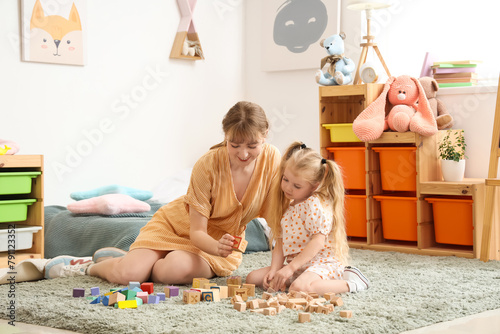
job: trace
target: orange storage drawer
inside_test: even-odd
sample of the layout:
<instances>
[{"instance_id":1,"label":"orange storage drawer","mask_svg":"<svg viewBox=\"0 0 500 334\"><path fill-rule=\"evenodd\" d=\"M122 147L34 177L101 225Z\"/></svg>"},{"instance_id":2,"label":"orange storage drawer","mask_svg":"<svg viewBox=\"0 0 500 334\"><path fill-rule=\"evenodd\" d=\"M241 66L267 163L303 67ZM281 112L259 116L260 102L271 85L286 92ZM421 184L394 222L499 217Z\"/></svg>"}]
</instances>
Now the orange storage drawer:
<instances>
[{"instance_id":1,"label":"orange storage drawer","mask_svg":"<svg viewBox=\"0 0 500 334\"><path fill-rule=\"evenodd\" d=\"M473 245L473 215L472 211L473 207L473 200L469 198L457 197L443 197L437 198L430 197L424 199L433 205L433 209L434 225L436 241L438 243L471 246Z\"/></svg>"},{"instance_id":2,"label":"orange storage drawer","mask_svg":"<svg viewBox=\"0 0 500 334\"><path fill-rule=\"evenodd\" d=\"M327 147L326 149L334 154L334 161L337 162L342 169L343 174L344 186L347 189L366 189L365 172L365 147Z\"/></svg>"},{"instance_id":3,"label":"orange storage drawer","mask_svg":"<svg viewBox=\"0 0 500 334\"><path fill-rule=\"evenodd\" d=\"M383 230L383 235L385 239L408 241L417 241L417 197L411 197L383 196L378 195L372 197L381 203L382 226Z\"/></svg>"},{"instance_id":4,"label":"orange storage drawer","mask_svg":"<svg viewBox=\"0 0 500 334\"><path fill-rule=\"evenodd\" d=\"M416 147L373 147L374 152L379 152L382 189L386 191L416 191Z\"/></svg>"},{"instance_id":5,"label":"orange storage drawer","mask_svg":"<svg viewBox=\"0 0 500 334\"><path fill-rule=\"evenodd\" d=\"M346 195L345 198L346 220L346 232L348 236L355 237L367 237L367 231L366 208L366 195Z\"/></svg>"}]
</instances>

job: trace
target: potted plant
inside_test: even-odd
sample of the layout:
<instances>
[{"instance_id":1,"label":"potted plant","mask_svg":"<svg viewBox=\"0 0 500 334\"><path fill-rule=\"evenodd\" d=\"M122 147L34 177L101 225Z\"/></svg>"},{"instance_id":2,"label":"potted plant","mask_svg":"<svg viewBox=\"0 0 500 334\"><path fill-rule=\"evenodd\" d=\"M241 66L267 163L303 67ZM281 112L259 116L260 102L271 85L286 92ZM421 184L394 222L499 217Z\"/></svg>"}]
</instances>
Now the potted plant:
<instances>
[{"instance_id":1,"label":"potted plant","mask_svg":"<svg viewBox=\"0 0 500 334\"><path fill-rule=\"evenodd\" d=\"M440 143L439 150L441 161L441 168L444 180L445 181L462 181L464 177L465 167L465 158L466 160L465 152L466 146L464 134L464 130L447 130L446 134ZM455 133L455 139L451 138L452 133Z\"/></svg>"}]
</instances>

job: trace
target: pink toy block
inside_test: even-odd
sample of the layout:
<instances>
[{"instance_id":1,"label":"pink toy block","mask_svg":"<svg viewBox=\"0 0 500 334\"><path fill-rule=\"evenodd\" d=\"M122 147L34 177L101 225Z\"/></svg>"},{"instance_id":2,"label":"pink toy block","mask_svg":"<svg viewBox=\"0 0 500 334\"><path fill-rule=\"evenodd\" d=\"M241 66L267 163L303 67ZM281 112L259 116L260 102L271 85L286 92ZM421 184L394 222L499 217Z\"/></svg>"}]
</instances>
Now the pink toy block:
<instances>
[{"instance_id":1,"label":"pink toy block","mask_svg":"<svg viewBox=\"0 0 500 334\"><path fill-rule=\"evenodd\" d=\"M84 297L85 295L85 289L81 288L74 288L73 291L73 297Z\"/></svg>"},{"instance_id":2,"label":"pink toy block","mask_svg":"<svg viewBox=\"0 0 500 334\"><path fill-rule=\"evenodd\" d=\"M138 298L142 299L144 304L147 304L148 302L148 293L146 292L138 292L136 296L136 298Z\"/></svg>"}]
</instances>

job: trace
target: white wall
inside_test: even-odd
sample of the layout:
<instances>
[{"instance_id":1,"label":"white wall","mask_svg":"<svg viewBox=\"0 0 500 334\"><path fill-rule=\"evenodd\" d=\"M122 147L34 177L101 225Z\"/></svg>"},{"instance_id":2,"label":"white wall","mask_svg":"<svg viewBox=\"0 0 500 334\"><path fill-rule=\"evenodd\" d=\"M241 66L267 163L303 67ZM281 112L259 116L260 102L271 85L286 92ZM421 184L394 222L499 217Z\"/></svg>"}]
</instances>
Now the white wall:
<instances>
[{"instance_id":1,"label":"white wall","mask_svg":"<svg viewBox=\"0 0 500 334\"><path fill-rule=\"evenodd\" d=\"M166 177L192 165L210 146L222 140L221 120L226 111L236 102L244 97L243 84L243 7L238 4L229 4L225 1L199 1L194 12L194 19L206 60L196 62L168 58L181 16L175 0L148 0L146 4L130 0L88 1L88 63L85 67L27 62L20 61L19 31L20 1L0 1L0 50L1 77L0 84L0 138L16 141L21 147L19 154L43 154L45 158L45 205L64 205L72 201L68 195L72 192L92 189L111 184L151 190Z\"/></svg>"},{"instance_id":2,"label":"white wall","mask_svg":"<svg viewBox=\"0 0 500 334\"><path fill-rule=\"evenodd\" d=\"M430 0L392 0L392 6L387 9L375 11L372 20L371 31L393 76L408 75L419 77L426 51L431 51L442 60L478 59L483 61L477 70L486 85L497 83L500 66L496 58L500 50L499 44L490 41L495 30L496 12L487 6L492 2L481 0L471 5L470 1L461 0L457 1L451 0L434 1ZM263 0L246 1L246 28L245 43L247 59L246 64L246 88L247 98L259 102L275 120L274 124L276 131L273 141L280 149L284 149L294 140L298 139L319 150L319 117L318 86L313 78L317 68L306 70L266 72L261 70L261 57L260 32ZM479 89L459 88L440 89L439 96L447 105L451 113L456 113L456 128L464 128L466 132L466 139L468 143L466 177L484 178L487 176L493 117L496 98L496 87L488 87ZM345 54L358 63L361 49L359 45L362 36L366 35L366 21L363 13L345 8L348 1L342 0L341 21L341 29L347 36L345 43L346 49Z\"/></svg>"}]
</instances>

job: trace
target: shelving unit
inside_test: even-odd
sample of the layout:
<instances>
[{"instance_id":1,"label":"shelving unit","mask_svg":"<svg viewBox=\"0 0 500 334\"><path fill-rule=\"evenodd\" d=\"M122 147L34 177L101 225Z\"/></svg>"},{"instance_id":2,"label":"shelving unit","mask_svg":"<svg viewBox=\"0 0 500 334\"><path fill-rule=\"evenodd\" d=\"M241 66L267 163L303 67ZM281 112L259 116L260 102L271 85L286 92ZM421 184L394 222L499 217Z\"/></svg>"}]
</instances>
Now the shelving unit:
<instances>
[{"instance_id":1,"label":"shelving unit","mask_svg":"<svg viewBox=\"0 0 500 334\"><path fill-rule=\"evenodd\" d=\"M42 229L33 234L32 247L25 249L18 249L13 254L15 258L10 260L17 263L27 259L39 259L44 257L44 214L43 183L44 174L43 167L43 155L2 155L0 158L0 173L31 172L40 172L37 176L32 179L31 189L31 193L15 194L4 194L0 195L0 201L31 199L35 200L34 204L29 205L27 211L27 218L25 221L5 222L0 223L2 226L16 224L16 235L20 232L22 227L40 226ZM0 268L4 268L8 266L8 251L0 252Z\"/></svg>"},{"instance_id":2,"label":"shelving unit","mask_svg":"<svg viewBox=\"0 0 500 334\"><path fill-rule=\"evenodd\" d=\"M350 236L349 246L355 248L412 253L426 255L451 255L469 258L479 258L484 204L484 179L465 179L460 182L443 182L442 178L438 153L439 142L446 131L440 131L434 136L424 137L412 132L401 133L395 132L384 132L380 138L371 142L332 140L329 130L323 124L343 124L349 126L364 109L379 96L383 88L383 84L364 84L362 85L334 86L319 86L320 132L320 149L323 157L335 160L335 148L355 148L364 147L365 189L350 189L346 186L346 195L366 196L366 237ZM434 229L433 205L426 200L427 197L446 197L469 198L473 200L472 208L473 245L437 244ZM413 238L385 239L384 234L384 223L388 224L389 218L384 220L379 195L396 196L404 200L415 199L415 206L416 214L414 220L416 230ZM393 162L399 170L388 176L397 184L401 178L414 178L414 188L404 191L384 188L382 179L388 177L381 168L380 148L400 149L412 152ZM500 259L500 244L492 239L490 254L490 259ZM346 173L353 168L346 167ZM498 221L493 227L498 229Z\"/></svg>"}]
</instances>

